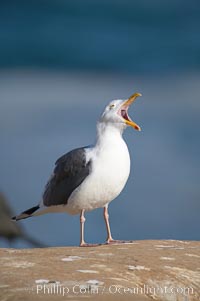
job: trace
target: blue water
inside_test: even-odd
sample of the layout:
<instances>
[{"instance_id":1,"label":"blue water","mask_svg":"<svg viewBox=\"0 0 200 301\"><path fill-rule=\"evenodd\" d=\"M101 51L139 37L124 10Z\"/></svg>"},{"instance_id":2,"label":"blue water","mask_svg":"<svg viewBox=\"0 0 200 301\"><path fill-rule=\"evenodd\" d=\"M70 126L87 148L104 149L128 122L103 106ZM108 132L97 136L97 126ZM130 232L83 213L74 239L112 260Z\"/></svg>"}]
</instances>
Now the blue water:
<instances>
[{"instance_id":1,"label":"blue water","mask_svg":"<svg viewBox=\"0 0 200 301\"><path fill-rule=\"evenodd\" d=\"M197 71L200 67L200 41L199 37L200 19L200 1L178 0L158 1L132 0L70 0L66 1L60 0L52 0L18 1L0 1L0 68L30 67L69 70L89 70L97 73L107 71L121 73L134 73L147 74L193 71Z\"/></svg>"}]
</instances>

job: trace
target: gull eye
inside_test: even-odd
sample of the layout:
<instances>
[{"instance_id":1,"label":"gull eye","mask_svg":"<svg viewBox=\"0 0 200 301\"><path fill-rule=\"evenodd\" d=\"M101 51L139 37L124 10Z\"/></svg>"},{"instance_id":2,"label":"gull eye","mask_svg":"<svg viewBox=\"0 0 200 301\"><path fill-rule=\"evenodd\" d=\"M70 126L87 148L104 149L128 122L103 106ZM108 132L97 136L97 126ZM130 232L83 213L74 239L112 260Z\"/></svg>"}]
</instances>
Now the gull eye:
<instances>
[{"instance_id":1,"label":"gull eye","mask_svg":"<svg viewBox=\"0 0 200 301\"><path fill-rule=\"evenodd\" d=\"M115 104L111 104L109 107L109 109L113 109L115 106Z\"/></svg>"}]
</instances>

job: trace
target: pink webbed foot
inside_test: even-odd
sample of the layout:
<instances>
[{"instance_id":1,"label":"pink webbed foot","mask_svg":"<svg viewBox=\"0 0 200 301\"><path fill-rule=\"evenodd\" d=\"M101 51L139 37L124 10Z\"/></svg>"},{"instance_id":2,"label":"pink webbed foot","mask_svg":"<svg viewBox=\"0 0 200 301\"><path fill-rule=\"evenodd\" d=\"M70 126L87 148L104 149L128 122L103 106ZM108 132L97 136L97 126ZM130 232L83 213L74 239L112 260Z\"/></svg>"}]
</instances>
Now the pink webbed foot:
<instances>
[{"instance_id":1,"label":"pink webbed foot","mask_svg":"<svg viewBox=\"0 0 200 301\"><path fill-rule=\"evenodd\" d=\"M101 244L95 244L82 242L82 244L81 242L79 246L82 247L95 247L103 245Z\"/></svg>"}]
</instances>

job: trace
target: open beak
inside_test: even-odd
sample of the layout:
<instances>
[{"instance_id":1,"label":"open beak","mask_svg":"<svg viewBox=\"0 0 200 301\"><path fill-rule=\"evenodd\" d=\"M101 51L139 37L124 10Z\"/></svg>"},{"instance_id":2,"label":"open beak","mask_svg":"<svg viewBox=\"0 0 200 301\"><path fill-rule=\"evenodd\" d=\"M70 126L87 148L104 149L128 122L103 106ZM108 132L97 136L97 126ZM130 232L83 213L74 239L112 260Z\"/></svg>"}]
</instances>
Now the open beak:
<instances>
[{"instance_id":1,"label":"open beak","mask_svg":"<svg viewBox=\"0 0 200 301\"><path fill-rule=\"evenodd\" d=\"M139 93L135 93L131 96L130 96L128 100L127 100L122 104L118 113L124 120L127 125L131 126L136 129L136 130L141 131L141 129L139 125L138 125L133 121L131 119L128 114L128 109L133 102L134 102L137 97L141 96L143 95Z\"/></svg>"}]
</instances>

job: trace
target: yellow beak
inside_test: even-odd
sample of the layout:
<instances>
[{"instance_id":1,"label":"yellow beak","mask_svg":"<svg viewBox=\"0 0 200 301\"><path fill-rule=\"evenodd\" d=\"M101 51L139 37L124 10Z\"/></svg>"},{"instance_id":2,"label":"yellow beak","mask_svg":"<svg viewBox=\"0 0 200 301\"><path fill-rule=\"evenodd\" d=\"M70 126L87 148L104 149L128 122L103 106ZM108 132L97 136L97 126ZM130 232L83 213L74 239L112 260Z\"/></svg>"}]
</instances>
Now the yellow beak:
<instances>
[{"instance_id":1,"label":"yellow beak","mask_svg":"<svg viewBox=\"0 0 200 301\"><path fill-rule=\"evenodd\" d=\"M130 96L128 100L127 100L123 103L122 108L125 108L126 109L134 102L137 97L142 96L142 94L138 93L134 93L134 94ZM135 122L130 119L129 120L125 119L125 123L130 126L131 126L136 129L136 130L141 131L141 130L140 126L135 123Z\"/></svg>"}]
</instances>

